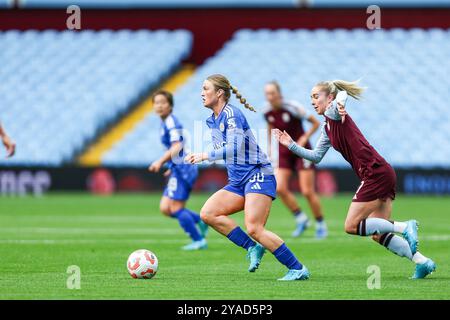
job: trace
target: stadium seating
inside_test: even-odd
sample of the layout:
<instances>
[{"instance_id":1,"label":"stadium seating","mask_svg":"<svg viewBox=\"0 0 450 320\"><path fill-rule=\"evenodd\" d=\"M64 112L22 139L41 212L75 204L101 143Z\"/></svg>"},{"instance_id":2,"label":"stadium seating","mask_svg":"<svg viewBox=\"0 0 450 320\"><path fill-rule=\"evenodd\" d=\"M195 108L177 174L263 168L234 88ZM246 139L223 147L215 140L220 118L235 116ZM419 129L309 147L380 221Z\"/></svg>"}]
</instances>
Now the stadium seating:
<instances>
[{"instance_id":1,"label":"stadium seating","mask_svg":"<svg viewBox=\"0 0 450 320\"><path fill-rule=\"evenodd\" d=\"M192 40L192 34L184 30L172 31L161 30L152 32L144 30L136 31L125 30L117 31L104 30L96 32L92 31L73 32L69 31L58 32L53 30L41 31L30 30L25 32L15 31L0 32L0 59L3 63L0 72L0 118L7 130L17 143L17 155L8 161L0 160L0 164L11 165L17 164L32 165L59 165L72 160L74 155L103 128L143 97L151 89L171 73L190 52Z\"/></svg>"},{"instance_id":2,"label":"stadium seating","mask_svg":"<svg viewBox=\"0 0 450 320\"><path fill-rule=\"evenodd\" d=\"M241 30L236 32L231 40L214 56L208 59L188 82L175 93L175 113L191 133L195 123L204 129L195 135L200 141L192 142L191 147L197 152L202 139L207 143L209 137L201 138L205 133L204 121L211 112L202 107L200 95L202 81L210 74L223 73L257 109L258 113L244 111L258 137L263 137L266 126L262 113L264 104L263 87L268 80L278 80L281 84L285 98L299 100L313 114L309 98L310 89L317 81L336 79L356 80L362 78L361 84L368 87L361 102L349 99L348 110L368 139L387 160L398 167L431 167L448 166L450 157L450 118L449 107L446 101L450 86L450 30L430 29L400 29L368 31L364 29L346 30L267 30ZM108 153L103 158L104 164L146 165L161 154L161 147L155 148L155 139L159 138L159 120L152 113ZM322 167L347 167L346 163L337 152L329 152L322 163ZM313 143L318 139L318 133L312 137ZM122 152L131 148L133 153ZM238 104L233 98L232 103Z\"/></svg>"},{"instance_id":3,"label":"stadium seating","mask_svg":"<svg viewBox=\"0 0 450 320\"><path fill-rule=\"evenodd\" d=\"M0 0L0 9L4 8L8 8L11 7L12 3L12 1L8 0Z\"/></svg>"}]
</instances>

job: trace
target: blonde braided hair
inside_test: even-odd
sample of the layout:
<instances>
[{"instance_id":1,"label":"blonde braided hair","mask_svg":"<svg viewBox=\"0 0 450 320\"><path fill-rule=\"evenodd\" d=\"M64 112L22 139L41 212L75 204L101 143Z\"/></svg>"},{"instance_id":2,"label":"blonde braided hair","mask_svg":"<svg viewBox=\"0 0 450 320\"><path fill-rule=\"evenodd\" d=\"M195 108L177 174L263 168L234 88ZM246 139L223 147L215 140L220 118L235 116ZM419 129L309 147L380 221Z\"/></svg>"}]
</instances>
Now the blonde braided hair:
<instances>
[{"instance_id":1,"label":"blonde braided hair","mask_svg":"<svg viewBox=\"0 0 450 320\"><path fill-rule=\"evenodd\" d=\"M244 105L245 108L250 110L251 111L256 112L256 111L253 106L250 105L245 98L243 98L241 94L235 86L230 85L230 88L232 92L240 102L240 103Z\"/></svg>"},{"instance_id":2,"label":"blonde braided hair","mask_svg":"<svg viewBox=\"0 0 450 320\"><path fill-rule=\"evenodd\" d=\"M208 77L207 80L211 82L213 85L216 91L220 89L224 91L225 98L227 103L231 95L230 91L234 94L241 104L243 104L245 108L250 110L251 111L256 112L255 108L248 103L247 101L238 90L236 87L231 85L228 79L224 76L220 74L215 74Z\"/></svg>"}]
</instances>

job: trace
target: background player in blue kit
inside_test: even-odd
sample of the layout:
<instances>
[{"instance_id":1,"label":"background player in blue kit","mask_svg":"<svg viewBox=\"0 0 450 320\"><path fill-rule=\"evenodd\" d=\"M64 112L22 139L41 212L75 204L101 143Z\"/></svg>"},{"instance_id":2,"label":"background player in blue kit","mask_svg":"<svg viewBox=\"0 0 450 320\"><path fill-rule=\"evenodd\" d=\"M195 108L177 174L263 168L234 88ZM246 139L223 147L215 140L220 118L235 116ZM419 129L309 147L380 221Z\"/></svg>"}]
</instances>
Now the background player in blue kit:
<instances>
[{"instance_id":1,"label":"background player in blue kit","mask_svg":"<svg viewBox=\"0 0 450 320\"><path fill-rule=\"evenodd\" d=\"M224 76L216 74L208 77L203 83L202 96L204 106L212 110L213 114L206 120L208 127L212 129L213 150L207 153L190 154L185 159L190 163L197 163L207 160L212 161L224 159L228 174L228 184L209 198L201 210L201 219L235 244L247 250L250 261L249 271L254 272L258 267L265 252L266 248L284 265L289 269L286 275L278 280L304 280L309 278L309 270L300 263L281 238L265 228L272 203L276 196L276 181L273 173L273 169L266 155L259 147L241 110L228 103L232 91L240 101L247 109L254 110ZM245 210L245 223L248 234L243 231L228 215ZM258 242L251 239L249 235Z\"/></svg>"},{"instance_id":2,"label":"background player in blue kit","mask_svg":"<svg viewBox=\"0 0 450 320\"><path fill-rule=\"evenodd\" d=\"M192 239L193 242L183 247L184 250L192 250L205 249L207 245L205 237L207 230L207 226L200 218L199 214L185 208L185 204L190 194L192 187L196 180L198 175L198 170L196 165L188 164L183 163L184 153L184 144L182 132L182 126L172 113L173 109L173 96L169 91L159 90L153 96L153 104L155 112L161 117L161 142L167 149L160 159L153 162L149 167L149 171L154 172L158 172L165 163L169 169L163 175L169 178L160 203L160 209L162 213L170 217L178 219L180 225L183 229Z\"/></svg>"}]
</instances>

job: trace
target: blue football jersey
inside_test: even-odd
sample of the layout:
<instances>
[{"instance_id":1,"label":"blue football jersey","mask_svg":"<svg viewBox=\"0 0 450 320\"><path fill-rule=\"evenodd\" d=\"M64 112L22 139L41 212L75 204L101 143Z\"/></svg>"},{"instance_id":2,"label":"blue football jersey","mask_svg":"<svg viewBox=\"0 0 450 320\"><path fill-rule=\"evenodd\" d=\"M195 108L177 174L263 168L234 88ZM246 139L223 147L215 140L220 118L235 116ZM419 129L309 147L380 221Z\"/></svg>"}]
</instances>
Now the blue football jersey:
<instances>
[{"instance_id":1,"label":"blue football jersey","mask_svg":"<svg viewBox=\"0 0 450 320\"><path fill-rule=\"evenodd\" d=\"M161 142L168 150L174 142L179 142L184 143L183 138L183 128L181 124L175 116L172 113L165 118L165 119L161 121ZM196 165L186 164L184 162L185 152L184 147L177 157L168 161L167 164L169 169L185 171L193 170L197 171Z\"/></svg>"},{"instance_id":2,"label":"blue football jersey","mask_svg":"<svg viewBox=\"0 0 450 320\"><path fill-rule=\"evenodd\" d=\"M207 125L212 131L212 139L214 150L209 152L208 157L210 161L219 160L224 160L227 168L229 182L233 184L241 184L246 182L255 172L259 170L267 175L273 175L273 169L267 156L258 145L247 120L240 109L229 104L226 104L216 119L213 113L206 121Z\"/></svg>"},{"instance_id":3,"label":"blue football jersey","mask_svg":"<svg viewBox=\"0 0 450 320\"><path fill-rule=\"evenodd\" d=\"M182 142L183 140L182 135L182 131L183 127L176 117L171 113L165 119L161 121L161 141L164 146L168 149L171 147L172 143L177 142Z\"/></svg>"}]
</instances>

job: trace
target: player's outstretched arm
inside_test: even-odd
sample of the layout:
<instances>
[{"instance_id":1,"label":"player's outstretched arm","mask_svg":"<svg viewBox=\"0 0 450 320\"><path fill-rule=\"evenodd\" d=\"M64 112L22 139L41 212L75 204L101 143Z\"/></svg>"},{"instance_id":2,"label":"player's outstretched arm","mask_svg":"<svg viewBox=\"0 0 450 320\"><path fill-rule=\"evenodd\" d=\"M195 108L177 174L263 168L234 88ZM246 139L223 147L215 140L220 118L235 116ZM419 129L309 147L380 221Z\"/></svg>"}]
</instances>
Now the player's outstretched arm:
<instances>
[{"instance_id":1,"label":"player's outstretched arm","mask_svg":"<svg viewBox=\"0 0 450 320\"><path fill-rule=\"evenodd\" d=\"M325 154L331 146L331 143L323 128L320 137L314 149L312 150L307 149L300 146L285 132L275 129L274 131L275 135L280 143L288 148L292 152L298 156L305 159L309 160L315 163L319 163L321 161Z\"/></svg>"},{"instance_id":2,"label":"player's outstretched arm","mask_svg":"<svg viewBox=\"0 0 450 320\"><path fill-rule=\"evenodd\" d=\"M274 129L273 131L275 136L279 142L281 144L285 146L285 147L289 147L292 143L295 143L291 136L285 131L282 131L278 129Z\"/></svg>"},{"instance_id":3,"label":"player's outstretched arm","mask_svg":"<svg viewBox=\"0 0 450 320\"><path fill-rule=\"evenodd\" d=\"M7 158L12 157L15 153L16 145L7 134L3 128L1 124L0 125L0 137L5 148L6 148L7 154Z\"/></svg>"},{"instance_id":4,"label":"player's outstretched arm","mask_svg":"<svg viewBox=\"0 0 450 320\"><path fill-rule=\"evenodd\" d=\"M185 162L193 164L195 163L199 163L206 160L213 161L227 159L227 155L234 155L234 150L240 150L241 144L244 139L243 136L237 133L229 131L227 135L227 143L218 149L211 150L210 152L194 153L190 154L185 157Z\"/></svg>"}]
</instances>

